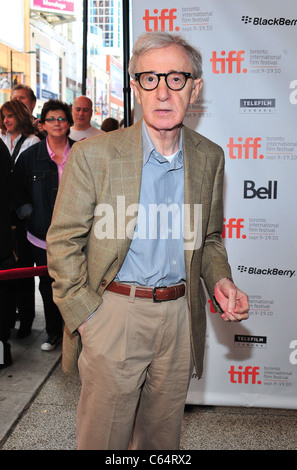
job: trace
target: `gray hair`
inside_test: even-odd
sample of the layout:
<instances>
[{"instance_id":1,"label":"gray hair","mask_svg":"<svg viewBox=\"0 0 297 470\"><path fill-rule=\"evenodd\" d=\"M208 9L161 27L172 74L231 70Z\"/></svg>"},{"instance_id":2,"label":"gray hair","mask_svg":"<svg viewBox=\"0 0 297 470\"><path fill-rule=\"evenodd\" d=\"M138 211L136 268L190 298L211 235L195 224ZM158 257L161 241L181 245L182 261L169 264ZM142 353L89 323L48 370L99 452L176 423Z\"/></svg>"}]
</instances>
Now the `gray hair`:
<instances>
[{"instance_id":1,"label":"gray hair","mask_svg":"<svg viewBox=\"0 0 297 470\"><path fill-rule=\"evenodd\" d=\"M166 32L151 32L147 33L144 33L138 38L133 47L133 54L129 63L129 74L135 80L135 76L137 61L139 57L150 50L168 47L172 45L176 45L181 47L187 55L193 67L193 76L196 78L201 78L202 74L202 58L200 52L189 44L185 39L178 35L170 34Z\"/></svg>"}]
</instances>

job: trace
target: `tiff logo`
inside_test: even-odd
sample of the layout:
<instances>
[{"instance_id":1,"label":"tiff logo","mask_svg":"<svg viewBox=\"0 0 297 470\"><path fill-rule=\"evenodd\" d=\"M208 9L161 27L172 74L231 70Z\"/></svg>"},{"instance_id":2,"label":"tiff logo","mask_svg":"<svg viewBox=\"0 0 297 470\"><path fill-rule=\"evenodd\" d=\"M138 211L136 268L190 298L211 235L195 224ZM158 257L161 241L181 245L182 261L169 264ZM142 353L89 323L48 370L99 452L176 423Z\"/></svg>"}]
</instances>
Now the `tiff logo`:
<instances>
[{"instance_id":1,"label":"tiff logo","mask_svg":"<svg viewBox=\"0 0 297 470\"><path fill-rule=\"evenodd\" d=\"M169 31L174 31L174 21L178 18L175 14L177 11L177 9L162 9L158 15L159 11L157 8L153 10L154 15L150 14L150 10L146 9L143 19L145 23L145 31L149 32L156 31L165 31L167 25ZM175 27L175 31L179 31L179 26Z\"/></svg>"},{"instance_id":2,"label":"tiff logo","mask_svg":"<svg viewBox=\"0 0 297 470\"><path fill-rule=\"evenodd\" d=\"M229 157L232 159L242 159L244 156L244 159L248 159L251 157L254 159L264 159L264 154L258 154L258 150L261 149L261 138L259 137L253 138L248 136L243 143L243 137L238 137L238 141L236 144L233 137L230 137L229 142L226 147L229 148Z\"/></svg>"},{"instance_id":3,"label":"tiff logo","mask_svg":"<svg viewBox=\"0 0 297 470\"><path fill-rule=\"evenodd\" d=\"M223 230L222 234L222 238L233 238L234 234L234 230L235 232L235 236L237 239L242 238L242 239L246 239L246 235L242 234L242 230L244 227L244 219L240 218L238 219L234 218L230 218L228 222L228 224L226 218L224 218Z\"/></svg>"},{"instance_id":4,"label":"tiff logo","mask_svg":"<svg viewBox=\"0 0 297 470\"><path fill-rule=\"evenodd\" d=\"M243 366L238 366L238 370L235 370L235 368L233 364L228 372L230 376L230 382L234 384L236 383L241 384L259 384L263 383L259 380L257 382L256 378L259 374L259 367L246 366L243 370Z\"/></svg>"},{"instance_id":5,"label":"tiff logo","mask_svg":"<svg viewBox=\"0 0 297 470\"><path fill-rule=\"evenodd\" d=\"M236 74L243 73L247 73L247 69L242 67L244 60L244 55L245 51L242 50L239 51L231 50L226 57L226 51L221 51L221 57L217 57L217 51L213 51L210 61L212 64L212 72L215 74L222 74L229 73L227 74L238 73Z\"/></svg>"}]
</instances>

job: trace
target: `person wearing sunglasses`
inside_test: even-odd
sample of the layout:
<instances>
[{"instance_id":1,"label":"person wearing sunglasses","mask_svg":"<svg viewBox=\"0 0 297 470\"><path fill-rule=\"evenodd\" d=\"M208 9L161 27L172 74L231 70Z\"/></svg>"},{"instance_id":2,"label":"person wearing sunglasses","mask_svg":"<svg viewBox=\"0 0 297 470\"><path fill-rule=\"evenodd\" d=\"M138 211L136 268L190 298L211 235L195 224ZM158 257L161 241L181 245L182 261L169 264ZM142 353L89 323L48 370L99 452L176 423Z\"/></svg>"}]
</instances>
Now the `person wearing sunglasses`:
<instances>
[{"instance_id":1,"label":"person wearing sunglasses","mask_svg":"<svg viewBox=\"0 0 297 470\"><path fill-rule=\"evenodd\" d=\"M220 147L203 136L183 125L187 109L197 99L202 85L201 54L180 36L159 32L150 32L140 37L134 45L129 67L132 87L142 110L142 118L129 127L79 142L72 147L72 154L65 171L47 238L49 270L53 280L54 297L65 320L63 347L63 368L70 373L78 365L82 386L77 415L77 449L102 450L167 450L179 448L184 406L194 363L197 376L202 376L206 326L205 295L201 279L223 320L235 322L247 319L249 306L247 296L235 286L221 237L223 225L223 182L224 154Z\"/></svg>"},{"instance_id":2,"label":"person wearing sunglasses","mask_svg":"<svg viewBox=\"0 0 297 470\"><path fill-rule=\"evenodd\" d=\"M74 141L68 137L72 119L71 111L67 103L52 99L45 103L42 109L40 120L47 137L23 152L17 161L13 171L14 193L14 206L19 218L26 221L27 236L36 266L47 266L46 247L46 234L51 222L52 214L59 185L69 153ZM53 301L51 284L53 280L47 275L40 277L39 289L43 300L46 326L46 330L48 337L40 348L45 351L49 351L55 348L62 337L63 322L59 310Z\"/></svg>"}]
</instances>

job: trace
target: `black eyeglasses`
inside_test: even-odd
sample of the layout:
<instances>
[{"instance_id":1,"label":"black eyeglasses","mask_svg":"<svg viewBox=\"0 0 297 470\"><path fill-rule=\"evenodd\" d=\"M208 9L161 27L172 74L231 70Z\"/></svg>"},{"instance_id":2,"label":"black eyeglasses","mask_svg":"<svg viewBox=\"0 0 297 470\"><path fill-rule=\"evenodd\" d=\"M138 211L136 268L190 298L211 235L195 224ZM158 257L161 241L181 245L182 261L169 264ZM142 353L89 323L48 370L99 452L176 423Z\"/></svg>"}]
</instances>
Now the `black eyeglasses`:
<instances>
[{"instance_id":1,"label":"black eyeglasses","mask_svg":"<svg viewBox=\"0 0 297 470\"><path fill-rule=\"evenodd\" d=\"M56 118L55 117L51 117L49 118L45 118L45 121L49 123L52 123L56 121L61 122L66 122L68 121L67 118L60 117Z\"/></svg>"},{"instance_id":2,"label":"black eyeglasses","mask_svg":"<svg viewBox=\"0 0 297 470\"><path fill-rule=\"evenodd\" d=\"M141 87L145 90L150 91L155 89L158 87L161 77L165 77L165 82L169 89L176 91L178 91L184 88L189 78L194 79L191 73L183 72L158 73L151 72L143 72L139 73L135 73L135 77L138 81Z\"/></svg>"}]
</instances>

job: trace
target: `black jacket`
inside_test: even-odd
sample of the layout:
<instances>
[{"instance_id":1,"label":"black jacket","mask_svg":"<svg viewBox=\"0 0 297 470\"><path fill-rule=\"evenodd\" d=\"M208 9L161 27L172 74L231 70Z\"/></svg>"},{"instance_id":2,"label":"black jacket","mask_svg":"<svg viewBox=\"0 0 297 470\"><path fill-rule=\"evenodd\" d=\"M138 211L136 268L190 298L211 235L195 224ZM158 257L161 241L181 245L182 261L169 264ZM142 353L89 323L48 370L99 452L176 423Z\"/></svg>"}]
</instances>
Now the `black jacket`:
<instances>
[{"instance_id":1,"label":"black jacket","mask_svg":"<svg viewBox=\"0 0 297 470\"><path fill-rule=\"evenodd\" d=\"M12 255L12 242L11 219L11 211L12 207L11 202L11 156L7 147L0 138L0 218L1 216L0 225L0 270L1 268L1 263ZM6 269L4 266L2 269Z\"/></svg>"},{"instance_id":2,"label":"black jacket","mask_svg":"<svg viewBox=\"0 0 297 470\"><path fill-rule=\"evenodd\" d=\"M37 238L45 240L47 231L50 225L59 183L58 168L55 162L51 159L47 149L46 139L43 140L31 146L22 153L16 162L13 171L13 202L18 216L21 220L26 219L28 231ZM68 138L71 147L75 142Z\"/></svg>"}]
</instances>

